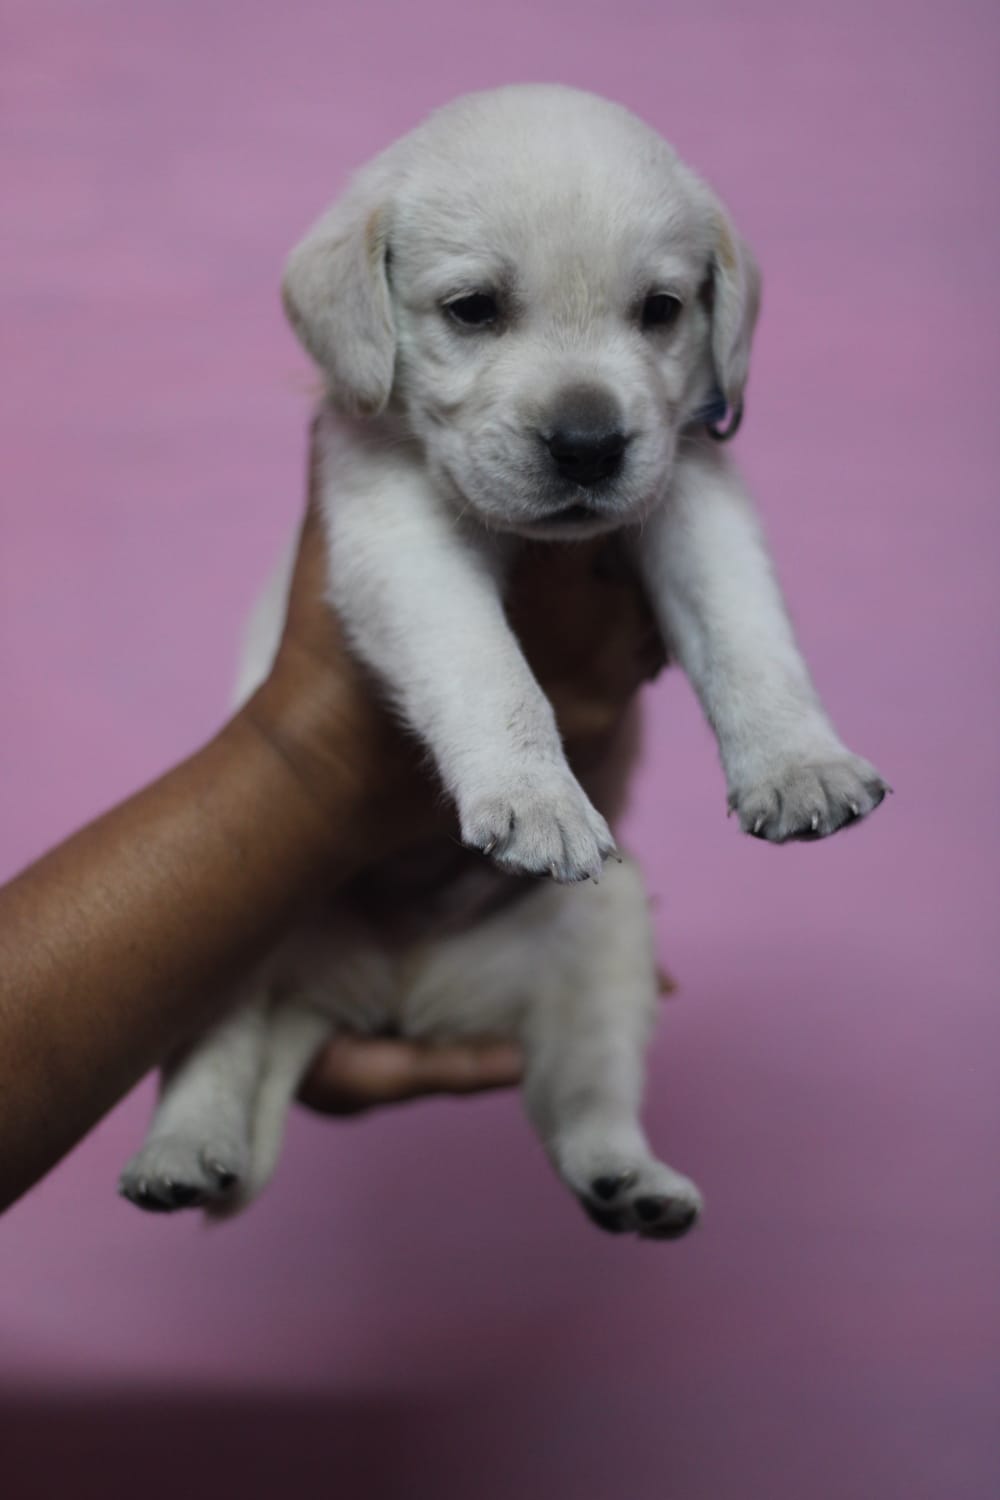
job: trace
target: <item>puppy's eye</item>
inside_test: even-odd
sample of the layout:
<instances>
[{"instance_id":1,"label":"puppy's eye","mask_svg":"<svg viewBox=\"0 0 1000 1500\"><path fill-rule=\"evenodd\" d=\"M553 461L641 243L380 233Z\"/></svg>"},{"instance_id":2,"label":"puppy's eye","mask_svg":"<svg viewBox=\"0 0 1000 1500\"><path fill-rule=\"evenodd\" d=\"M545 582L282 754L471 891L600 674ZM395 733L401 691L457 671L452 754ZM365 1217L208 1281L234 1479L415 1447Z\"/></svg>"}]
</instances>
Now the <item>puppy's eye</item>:
<instances>
[{"instance_id":1,"label":"puppy's eye","mask_svg":"<svg viewBox=\"0 0 1000 1500\"><path fill-rule=\"evenodd\" d=\"M452 319L463 326L479 328L494 324L498 320L499 310L497 299L492 293L477 292L456 299L446 304L446 311Z\"/></svg>"},{"instance_id":2,"label":"puppy's eye","mask_svg":"<svg viewBox=\"0 0 1000 1500\"><path fill-rule=\"evenodd\" d=\"M652 293L645 298L641 311L641 322L643 330L663 329L671 327L677 320L682 309L682 304L678 298L668 293Z\"/></svg>"}]
</instances>

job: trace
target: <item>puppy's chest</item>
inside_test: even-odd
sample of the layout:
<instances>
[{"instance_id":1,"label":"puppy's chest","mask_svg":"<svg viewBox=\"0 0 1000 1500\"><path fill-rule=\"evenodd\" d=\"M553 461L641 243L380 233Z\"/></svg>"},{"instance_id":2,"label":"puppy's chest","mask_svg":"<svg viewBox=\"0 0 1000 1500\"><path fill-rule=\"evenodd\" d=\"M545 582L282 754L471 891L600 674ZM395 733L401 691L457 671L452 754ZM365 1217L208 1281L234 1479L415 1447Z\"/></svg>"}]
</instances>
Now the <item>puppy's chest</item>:
<instances>
[{"instance_id":1,"label":"puppy's chest","mask_svg":"<svg viewBox=\"0 0 1000 1500\"><path fill-rule=\"evenodd\" d=\"M537 880L503 874L487 863L483 856L442 837L388 861L355 880L342 897L349 910L385 948L398 951L413 944L465 931L496 912L524 899L539 887Z\"/></svg>"}]
</instances>

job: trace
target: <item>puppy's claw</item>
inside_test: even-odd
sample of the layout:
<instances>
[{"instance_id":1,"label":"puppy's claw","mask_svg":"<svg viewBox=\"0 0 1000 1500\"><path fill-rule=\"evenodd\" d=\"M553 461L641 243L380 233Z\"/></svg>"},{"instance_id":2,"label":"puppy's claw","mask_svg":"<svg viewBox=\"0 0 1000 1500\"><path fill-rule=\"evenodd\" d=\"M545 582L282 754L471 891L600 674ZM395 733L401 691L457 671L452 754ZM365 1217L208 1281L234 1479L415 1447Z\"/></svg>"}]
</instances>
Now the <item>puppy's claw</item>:
<instances>
[{"instance_id":1,"label":"puppy's claw","mask_svg":"<svg viewBox=\"0 0 1000 1500\"><path fill-rule=\"evenodd\" d=\"M228 1188L234 1185L237 1180L236 1174L229 1168L222 1163L211 1159L206 1164L208 1168L216 1178L221 1188Z\"/></svg>"}]
</instances>

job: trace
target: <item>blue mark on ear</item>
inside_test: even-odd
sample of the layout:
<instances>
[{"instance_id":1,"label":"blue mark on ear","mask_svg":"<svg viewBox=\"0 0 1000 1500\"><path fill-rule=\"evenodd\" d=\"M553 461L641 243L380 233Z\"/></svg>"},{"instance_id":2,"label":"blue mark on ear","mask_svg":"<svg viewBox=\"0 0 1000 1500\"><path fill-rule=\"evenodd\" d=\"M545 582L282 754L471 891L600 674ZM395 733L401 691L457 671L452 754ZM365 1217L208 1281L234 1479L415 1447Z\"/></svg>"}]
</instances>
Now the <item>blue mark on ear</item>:
<instances>
[{"instance_id":1,"label":"blue mark on ear","mask_svg":"<svg viewBox=\"0 0 1000 1500\"><path fill-rule=\"evenodd\" d=\"M741 402L731 410L720 388L715 386L705 404L697 410L690 420L689 427L704 427L711 438L719 442L726 442L735 435L741 425L743 414L743 406ZM722 426L728 417L729 421L727 428Z\"/></svg>"},{"instance_id":2,"label":"blue mark on ear","mask_svg":"<svg viewBox=\"0 0 1000 1500\"><path fill-rule=\"evenodd\" d=\"M692 425L717 427L725 420L728 409L728 403L717 385L713 390L707 402L697 411L692 419Z\"/></svg>"}]
</instances>

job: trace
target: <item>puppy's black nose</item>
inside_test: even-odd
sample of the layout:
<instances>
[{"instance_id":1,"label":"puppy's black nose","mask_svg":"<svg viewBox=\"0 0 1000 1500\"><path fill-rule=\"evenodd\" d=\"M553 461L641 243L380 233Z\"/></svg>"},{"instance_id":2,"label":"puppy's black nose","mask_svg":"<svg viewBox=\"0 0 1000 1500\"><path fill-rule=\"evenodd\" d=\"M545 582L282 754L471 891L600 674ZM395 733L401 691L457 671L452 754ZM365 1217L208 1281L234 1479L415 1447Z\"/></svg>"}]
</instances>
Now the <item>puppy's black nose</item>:
<instances>
[{"instance_id":1,"label":"puppy's black nose","mask_svg":"<svg viewBox=\"0 0 1000 1500\"><path fill-rule=\"evenodd\" d=\"M546 442L560 476L582 486L588 487L615 476L621 469L626 442L625 435L619 430L594 432L583 429L564 428L558 430Z\"/></svg>"},{"instance_id":2,"label":"puppy's black nose","mask_svg":"<svg viewBox=\"0 0 1000 1500\"><path fill-rule=\"evenodd\" d=\"M564 392L552 414L551 427L545 441L559 475L581 486L588 487L615 476L621 470L627 441L616 402L609 394L595 387L579 387Z\"/></svg>"}]
</instances>

